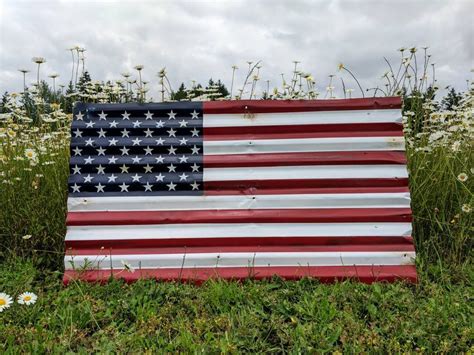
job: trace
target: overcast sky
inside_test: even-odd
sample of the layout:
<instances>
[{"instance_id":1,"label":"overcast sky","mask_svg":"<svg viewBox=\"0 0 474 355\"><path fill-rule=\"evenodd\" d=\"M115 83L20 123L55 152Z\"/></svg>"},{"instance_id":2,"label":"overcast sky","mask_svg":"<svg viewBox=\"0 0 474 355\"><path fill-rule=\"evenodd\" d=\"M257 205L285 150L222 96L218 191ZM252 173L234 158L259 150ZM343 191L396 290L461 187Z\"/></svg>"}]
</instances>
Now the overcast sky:
<instances>
[{"instance_id":1,"label":"overcast sky","mask_svg":"<svg viewBox=\"0 0 474 355\"><path fill-rule=\"evenodd\" d=\"M230 87L232 65L237 64L240 84L247 67L246 61L262 60L261 79L271 81L271 87L281 82L281 72L290 73L295 59L301 62L300 69L313 74L320 92L325 90L329 74L337 74L337 65L341 62L353 71L365 88L375 86L386 69L384 56L395 62L399 59L398 47L428 46L437 67L437 77L440 88L450 84L458 89L466 89L466 79L472 79L474 43L474 0L380 1L299 1L295 0L247 1L82 1L0 0L0 91L17 91L22 89L22 78L18 68L36 69L30 59L34 56L43 56L48 60L41 70L43 78L55 71L60 74L59 83L67 83L71 75L71 59L68 47L79 45L86 48L86 66L94 80L120 79L120 73L126 71L136 73L132 68L137 64L144 64L143 77L152 83L156 97L157 80L156 73L162 67L166 67L171 81L175 88L183 81L188 85L192 79L205 83L210 77L221 79ZM346 86L356 89L356 84L345 74ZM29 74L27 82L34 82L35 72Z\"/></svg>"}]
</instances>

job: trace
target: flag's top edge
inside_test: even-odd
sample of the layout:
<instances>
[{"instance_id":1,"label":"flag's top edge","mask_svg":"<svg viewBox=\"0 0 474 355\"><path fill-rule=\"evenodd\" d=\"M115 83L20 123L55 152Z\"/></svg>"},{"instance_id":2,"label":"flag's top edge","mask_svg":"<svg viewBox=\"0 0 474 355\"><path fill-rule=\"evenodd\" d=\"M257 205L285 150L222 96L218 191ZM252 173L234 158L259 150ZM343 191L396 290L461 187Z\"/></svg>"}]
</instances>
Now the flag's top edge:
<instances>
[{"instance_id":1,"label":"flag's top edge","mask_svg":"<svg viewBox=\"0 0 474 355\"><path fill-rule=\"evenodd\" d=\"M95 111L96 110L115 110L119 109L130 110L158 110L189 109L204 110L205 114L233 113L237 114L242 113L261 113L284 112L290 111L294 112L313 111L363 110L380 109L400 109L402 105L401 97L378 97L376 98L336 99L324 100L320 99L316 100L233 100L219 101L197 102L186 101L158 103L121 103L117 104L105 103L88 103L76 102L74 106L74 111L77 112L83 110Z\"/></svg>"}]
</instances>

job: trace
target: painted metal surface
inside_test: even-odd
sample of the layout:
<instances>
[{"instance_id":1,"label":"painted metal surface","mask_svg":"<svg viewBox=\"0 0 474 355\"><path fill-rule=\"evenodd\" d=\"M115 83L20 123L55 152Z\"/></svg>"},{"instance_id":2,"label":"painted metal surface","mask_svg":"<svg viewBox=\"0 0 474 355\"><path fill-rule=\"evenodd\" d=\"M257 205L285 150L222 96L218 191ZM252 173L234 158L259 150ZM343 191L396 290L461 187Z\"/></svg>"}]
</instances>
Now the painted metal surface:
<instances>
[{"instance_id":1,"label":"painted metal surface","mask_svg":"<svg viewBox=\"0 0 474 355\"><path fill-rule=\"evenodd\" d=\"M73 130L79 136L72 140L70 191L68 208L64 283L76 277L91 281L105 281L112 275L130 281L145 277L202 281L210 277L261 279L275 274L288 279L312 276L328 282L346 278L355 278L363 282L403 280L416 281L415 252L411 235L411 211L401 118L401 102L399 98L293 101L241 101L196 103L79 105L75 108ZM118 191L119 181L133 191ZM122 145L121 152L133 151L133 156L119 153L115 145ZM92 145L99 153L85 157L81 151L93 154ZM99 170L95 174L90 165Z\"/></svg>"}]
</instances>

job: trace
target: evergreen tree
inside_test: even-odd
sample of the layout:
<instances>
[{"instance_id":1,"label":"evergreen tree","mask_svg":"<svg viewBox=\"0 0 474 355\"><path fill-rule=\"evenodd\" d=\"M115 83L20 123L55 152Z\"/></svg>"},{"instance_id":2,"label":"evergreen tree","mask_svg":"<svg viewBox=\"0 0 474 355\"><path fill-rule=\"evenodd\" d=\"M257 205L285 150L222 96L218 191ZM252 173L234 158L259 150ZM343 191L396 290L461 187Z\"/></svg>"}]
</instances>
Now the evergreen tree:
<instances>
[{"instance_id":1,"label":"evergreen tree","mask_svg":"<svg viewBox=\"0 0 474 355\"><path fill-rule=\"evenodd\" d=\"M177 91L172 93L171 95L171 99L174 100L180 101L182 100L186 100L188 97L187 91L185 86L182 82L178 90Z\"/></svg>"},{"instance_id":2,"label":"evergreen tree","mask_svg":"<svg viewBox=\"0 0 474 355\"><path fill-rule=\"evenodd\" d=\"M0 113L7 113L9 111L6 107L8 100L8 91L5 91L2 97L2 99L0 105Z\"/></svg>"},{"instance_id":3,"label":"evergreen tree","mask_svg":"<svg viewBox=\"0 0 474 355\"><path fill-rule=\"evenodd\" d=\"M454 88L451 88L448 92L448 94L443 98L441 103L443 108L447 110L452 110L457 106L458 106L462 98L462 94L461 93L457 93Z\"/></svg>"}]
</instances>

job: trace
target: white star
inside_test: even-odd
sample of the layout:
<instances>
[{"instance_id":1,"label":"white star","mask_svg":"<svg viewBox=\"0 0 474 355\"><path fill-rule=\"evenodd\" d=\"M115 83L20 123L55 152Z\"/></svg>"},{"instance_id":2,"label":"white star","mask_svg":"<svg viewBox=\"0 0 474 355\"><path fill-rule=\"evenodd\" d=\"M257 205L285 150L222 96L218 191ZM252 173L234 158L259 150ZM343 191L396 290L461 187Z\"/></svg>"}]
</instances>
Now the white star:
<instances>
[{"instance_id":1,"label":"white star","mask_svg":"<svg viewBox=\"0 0 474 355\"><path fill-rule=\"evenodd\" d=\"M121 132L122 133L122 137L129 137L130 130L129 132L128 130L124 128Z\"/></svg>"},{"instance_id":2,"label":"white star","mask_svg":"<svg viewBox=\"0 0 474 355\"><path fill-rule=\"evenodd\" d=\"M176 172L176 167L172 164L168 166L169 172Z\"/></svg>"},{"instance_id":3,"label":"white star","mask_svg":"<svg viewBox=\"0 0 474 355\"><path fill-rule=\"evenodd\" d=\"M199 190L199 185L201 184L198 184L195 180L194 183L190 184L192 188L192 190Z\"/></svg>"},{"instance_id":4,"label":"white star","mask_svg":"<svg viewBox=\"0 0 474 355\"><path fill-rule=\"evenodd\" d=\"M80 186L75 183L73 184L75 185L71 186L73 190L73 193L80 192L80 190L81 186Z\"/></svg>"},{"instance_id":5,"label":"white star","mask_svg":"<svg viewBox=\"0 0 474 355\"><path fill-rule=\"evenodd\" d=\"M166 185L169 187L169 191L174 190L175 190L175 188L177 185L172 182L171 183Z\"/></svg>"},{"instance_id":6,"label":"white star","mask_svg":"<svg viewBox=\"0 0 474 355\"><path fill-rule=\"evenodd\" d=\"M160 137L157 141L156 139L156 144L159 145L164 145L162 144L166 141L164 140Z\"/></svg>"},{"instance_id":7,"label":"white star","mask_svg":"<svg viewBox=\"0 0 474 355\"><path fill-rule=\"evenodd\" d=\"M188 177L188 175L187 175L183 172L180 176L179 174L180 180L181 181L186 181Z\"/></svg>"},{"instance_id":8,"label":"white star","mask_svg":"<svg viewBox=\"0 0 474 355\"><path fill-rule=\"evenodd\" d=\"M86 127L89 128L94 128L92 127L96 124L94 123L96 122L90 121L86 123Z\"/></svg>"},{"instance_id":9,"label":"white star","mask_svg":"<svg viewBox=\"0 0 474 355\"><path fill-rule=\"evenodd\" d=\"M187 163L187 161L189 158L184 155L181 155L183 156L179 158L180 163Z\"/></svg>"},{"instance_id":10,"label":"white star","mask_svg":"<svg viewBox=\"0 0 474 355\"><path fill-rule=\"evenodd\" d=\"M108 177L108 182L115 182L117 178L117 175L116 177L113 173L112 175Z\"/></svg>"},{"instance_id":11,"label":"white star","mask_svg":"<svg viewBox=\"0 0 474 355\"><path fill-rule=\"evenodd\" d=\"M161 182L164 181L164 174L163 176L160 172L160 174L155 176L155 177L158 183L160 180Z\"/></svg>"},{"instance_id":12,"label":"white star","mask_svg":"<svg viewBox=\"0 0 474 355\"><path fill-rule=\"evenodd\" d=\"M145 155L152 155L153 151L153 148L150 148L148 145L145 149L144 147Z\"/></svg>"},{"instance_id":13,"label":"white star","mask_svg":"<svg viewBox=\"0 0 474 355\"><path fill-rule=\"evenodd\" d=\"M80 120L82 121L84 116L81 112L80 110L78 114L76 114L76 120Z\"/></svg>"},{"instance_id":14,"label":"white star","mask_svg":"<svg viewBox=\"0 0 474 355\"><path fill-rule=\"evenodd\" d=\"M79 149L79 147L75 147L77 148L73 149L75 157L76 156L79 156L77 155L81 156L82 149Z\"/></svg>"},{"instance_id":15,"label":"white star","mask_svg":"<svg viewBox=\"0 0 474 355\"><path fill-rule=\"evenodd\" d=\"M104 192L104 187L105 187L103 184L102 186L100 182L99 184L95 186L97 188L97 192Z\"/></svg>"},{"instance_id":16,"label":"white star","mask_svg":"<svg viewBox=\"0 0 474 355\"><path fill-rule=\"evenodd\" d=\"M188 140L184 137L180 140L179 139L180 145L186 145Z\"/></svg>"},{"instance_id":17,"label":"white star","mask_svg":"<svg viewBox=\"0 0 474 355\"><path fill-rule=\"evenodd\" d=\"M192 115L192 119L198 119L199 117L199 112L195 112L197 111L195 110L191 113L190 114Z\"/></svg>"},{"instance_id":18,"label":"white star","mask_svg":"<svg viewBox=\"0 0 474 355\"><path fill-rule=\"evenodd\" d=\"M163 163L164 162L164 158L160 155L160 156L155 158L157 163Z\"/></svg>"},{"instance_id":19,"label":"white star","mask_svg":"<svg viewBox=\"0 0 474 355\"><path fill-rule=\"evenodd\" d=\"M172 110L169 114L168 112L169 120L171 119L175 119L176 113L175 114Z\"/></svg>"},{"instance_id":20,"label":"white star","mask_svg":"<svg viewBox=\"0 0 474 355\"><path fill-rule=\"evenodd\" d=\"M140 177L137 173L133 176L132 177L132 182L139 182L142 177L141 175Z\"/></svg>"},{"instance_id":21,"label":"white star","mask_svg":"<svg viewBox=\"0 0 474 355\"><path fill-rule=\"evenodd\" d=\"M132 158L133 163L134 163L138 164L142 158L139 158L138 156L134 156L136 157Z\"/></svg>"},{"instance_id":22,"label":"white star","mask_svg":"<svg viewBox=\"0 0 474 355\"><path fill-rule=\"evenodd\" d=\"M145 186L144 184L143 186L145 189L145 191L152 191L152 189L153 185L149 184L149 182L147 182Z\"/></svg>"},{"instance_id":23,"label":"white star","mask_svg":"<svg viewBox=\"0 0 474 355\"><path fill-rule=\"evenodd\" d=\"M180 127L187 127L188 122L185 120L181 120L183 121L179 121Z\"/></svg>"},{"instance_id":24,"label":"white star","mask_svg":"<svg viewBox=\"0 0 474 355\"><path fill-rule=\"evenodd\" d=\"M110 124L110 128L117 128L117 124L118 124L115 120L109 123Z\"/></svg>"},{"instance_id":25,"label":"white star","mask_svg":"<svg viewBox=\"0 0 474 355\"><path fill-rule=\"evenodd\" d=\"M176 155L175 151L178 150L172 146L170 146L169 150L168 148L169 153L167 154L172 155L170 154Z\"/></svg>"},{"instance_id":26,"label":"white star","mask_svg":"<svg viewBox=\"0 0 474 355\"><path fill-rule=\"evenodd\" d=\"M88 158L85 159L85 164L91 164L94 160L94 158L91 158L89 155Z\"/></svg>"},{"instance_id":27,"label":"white star","mask_svg":"<svg viewBox=\"0 0 474 355\"><path fill-rule=\"evenodd\" d=\"M78 129L75 129L77 130L72 133L74 133L76 138L78 137L82 137L82 133L84 133Z\"/></svg>"},{"instance_id":28,"label":"white star","mask_svg":"<svg viewBox=\"0 0 474 355\"><path fill-rule=\"evenodd\" d=\"M199 129L198 131L195 127L192 131L191 129L192 137L199 137Z\"/></svg>"},{"instance_id":29,"label":"white star","mask_svg":"<svg viewBox=\"0 0 474 355\"><path fill-rule=\"evenodd\" d=\"M89 145L92 146L93 146L94 140L93 140L90 138L85 141L87 147Z\"/></svg>"},{"instance_id":30,"label":"white star","mask_svg":"<svg viewBox=\"0 0 474 355\"><path fill-rule=\"evenodd\" d=\"M118 186L121 188L121 192L128 192L128 189L129 185L126 185L125 182L120 185Z\"/></svg>"},{"instance_id":31,"label":"white star","mask_svg":"<svg viewBox=\"0 0 474 355\"><path fill-rule=\"evenodd\" d=\"M107 114L103 113L105 112L103 111L98 115L100 120L106 120L106 118Z\"/></svg>"},{"instance_id":32,"label":"white star","mask_svg":"<svg viewBox=\"0 0 474 355\"><path fill-rule=\"evenodd\" d=\"M129 167L127 167L124 163L121 168L120 166L120 169L123 174L124 173L128 173Z\"/></svg>"},{"instance_id":33,"label":"white star","mask_svg":"<svg viewBox=\"0 0 474 355\"><path fill-rule=\"evenodd\" d=\"M122 155L130 155L128 154L129 150L129 149L125 147L127 146L123 146L123 148L120 148L120 151L123 153L120 155L124 156Z\"/></svg>"},{"instance_id":34,"label":"white star","mask_svg":"<svg viewBox=\"0 0 474 355\"><path fill-rule=\"evenodd\" d=\"M169 137L176 137L176 131L172 128L166 132L170 133L169 134Z\"/></svg>"},{"instance_id":35,"label":"white star","mask_svg":"<svg viewBox=\"0 0 474 355\"><path fill-rule=\"evenodd\" d=\"M152 133L154 133L154 131L153 131L148 128L148 129L144 131L145 135L145 137L152 137Z\"/></svg>"},{"instance_id":36,"label":"white star","mask_svg":"<svg viewBox=\"0 0 474 355\"><path fill-rule=\"evenodd\" d=\"M118 141L119 140L117 140L114 138L111 139L113 140L109 140L109 145L110 145L113 146L111 145L115 146Z\"/></svg>"},{"instance_id":37,"label":"white star","mask_svg":"<svg viewBox=\"0 0 474 355\"><path fill-rule=\"evenodd\" d=\"M105 174L105 167L102 167L102 165L100 165L96 167L96 169L98 174Z\"/></svg>"},{"instance_id":38,"label":"white star","mask_svg":"<svg viewBox=\"0 0 474 355\"><path fill-rule=\"evenodd\" d=\"M192 154L199 154L199 152L200 148L195 145L193 146L195 147L191 148L192 152Z\"/></svg>"},{"instance_id":39,"label":"white star","mask_svg":"<svg viewBox=\"0 0 474 355\"><path fill-rule=\"evenodd\" d=\"M81 168L76 165L75 166L73 169L73 174L81 174L80 172Z\"/></svg>"},{"instance_id":40,"label":"white star","mask_svg":"<svg viewBox=\"0 0 474 355\"><path fill-rule=\"evenodd\" d=\"M160 121L156 122L156 128L160 128L164 127L164 123L165 124L161 119Z\"/></svg>"},{"instance_id":41,"label":"white star","mask_svg":"<svg viewBox=\"0 0 474 355\"><path fill-rule=\"evenodd\" d=\"M140 142L143 140L140 140L137 136L137 138L132 140L133 144L133 146L138 145L140 145Z\"/></svg>"},{"instance_id":42,"label":"white star","mask_svg":"<svg viewBox=\"0 0 474 355\"><path fill-rule=\"evenodd\" d=\"M199 172L200 165L199 167L195 162L194 165L190 168L192 168L192 172Z\"/></svg>"},{"instance_id":43,"label":"white star","mask_svg":"<svg viewBox=\"0 0 474 355\"><path fill-rule=\"evenodd\" d=\"M145 113L146 119L146 120L154 118L153 117L153 113L150 113L149 109L147 113Z\"/></svg>"},{"instance_id":44,"label":"white star","mask_svg":"<svg viewBox=\"0 0 474 355\"><path fill-rule=\"evenodd\" d=\"M124 113L120 115L123 117L122 120L129 120L130 115L131 114L126 112L128 111L124 111Z\"/></svg>"},{"instance_id":45,"label":"white star","mask_svg":"<svg viewBox=\"0 0 474 355\"><path fill-rule=\"evenodd\" d=\"M101 155L105 155L106 149L102 148L102 146L101 146L97 149L96 149L98 153L99 157Z\"/></svg>"},{"instance_id":46,"label":"white star","mask_svg":"<svg viewBox=\"0 0 474 355\"><path fill-rule=\"evenodd\" d=\"M106 130L105 132L102 128L98 131L99 136L97 137L101 138L99 137L104 137L105 139L106 135L105 137Z\"/></svg>"},{"instance_id":47,"label":"white star","mask_svg":"<svg viewBox=\"0 0 474 355\"><path fill-rule=\"evenodd\" d=\"M84 183L92 182L92 181L94 177L92 177L89 173L87 176L83 177L84 179Z\"/></svg>"},{"instance_id":48,"label":"white star","mask_svg":"<svg viewBox=\"0 0 474 355\"><path fill-rule=\"evenodd\" d=\"M118 159L119 158L115 158L115 156L112 156L112 157L107 160L109 160L109 164L115 164Z\"/></svg>"},{"instance_id":49,"label":"white star","mask_svg":"<svg viewBox=\"0 0 474 355\"><path fill-rule=\"evenodd\" d=\"M133 122L133 128L139 128L141 124L141 122L137 120L138 121Z\"/></svg>"},{"instance_id":50,"label":"white star","mask_svg":"<svg viewBox=\"0 0 474 355\"><path fill-rule=\"evenodd\" d=\"M153 166L151 166L148 164L145 166L144 167L145 173L152 173Z\"/></svg>"}]
</instances>

